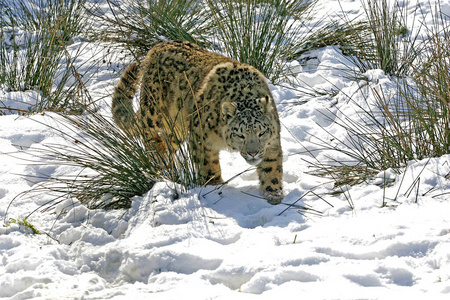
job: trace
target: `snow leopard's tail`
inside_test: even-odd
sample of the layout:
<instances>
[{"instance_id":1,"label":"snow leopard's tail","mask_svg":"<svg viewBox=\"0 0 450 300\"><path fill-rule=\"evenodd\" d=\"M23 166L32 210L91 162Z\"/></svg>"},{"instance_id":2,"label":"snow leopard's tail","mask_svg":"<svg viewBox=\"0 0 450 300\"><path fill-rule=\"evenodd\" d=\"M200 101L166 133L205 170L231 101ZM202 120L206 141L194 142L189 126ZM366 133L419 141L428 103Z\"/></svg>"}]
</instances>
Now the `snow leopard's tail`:
<instances>
[{"instance_id":1,"label":"snow leopard's tail","mask_svg":"<svg viewBox=\"0 0 450 300\"><path fill-rule=\"evenodd\" d=\"M128 66L122 75L122 76L114 91L112 98L112 105L111 109L114 122L123 130L128 133L132 133L136 123L134 119L135 115L133 108L132 102L138 88L138 81L139 65L135 63Z\"/></svg>"}]
</instances>

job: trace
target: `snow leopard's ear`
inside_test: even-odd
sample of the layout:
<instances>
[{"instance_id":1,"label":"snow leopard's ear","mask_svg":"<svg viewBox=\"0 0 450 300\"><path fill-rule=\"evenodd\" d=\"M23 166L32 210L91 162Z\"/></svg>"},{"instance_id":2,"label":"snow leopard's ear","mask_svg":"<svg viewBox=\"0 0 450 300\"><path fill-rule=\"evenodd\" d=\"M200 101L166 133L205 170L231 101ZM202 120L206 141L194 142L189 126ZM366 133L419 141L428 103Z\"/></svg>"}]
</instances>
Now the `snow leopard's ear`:
<instances>
[{"instance_id":1,"label":"snow leopard's ear","mask_svg":"<svg viewBox=\"0 0 450 300\"><path fill-rule=\"evenodd\" d=\"M223 117L227 120L231 118L235 115L236 111L236 104L228 101L222 103L222 113Z\"/></svg>"},{"instance_id":2,"label":"snow leopard's ear","mask_svg":"<svg viewBox=\"0 0 450 300\"><path fill-rule=\"evenodd\" d=\"M259 104L263 112L270 112L272 110L272 106L270 100L270 96L268 95L265 96L259 99Z\"/></svg>"}]
</instances>

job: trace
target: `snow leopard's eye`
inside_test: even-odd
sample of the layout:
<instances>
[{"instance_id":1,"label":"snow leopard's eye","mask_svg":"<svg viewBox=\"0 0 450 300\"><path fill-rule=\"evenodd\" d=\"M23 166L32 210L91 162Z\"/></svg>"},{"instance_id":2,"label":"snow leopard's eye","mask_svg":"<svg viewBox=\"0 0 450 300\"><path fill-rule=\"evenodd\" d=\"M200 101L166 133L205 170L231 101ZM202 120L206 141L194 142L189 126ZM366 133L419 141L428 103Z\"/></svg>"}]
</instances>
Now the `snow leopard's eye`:
<instances>
[{"instance_id":1,"label":"snow leopard's eye","mask_svg":"<svg viewBox=\"0 0 450 300\"><path fill-rule=\"evenodd\" d=\"M269 130L267 129L259 133L259 137L261 137L265 135L265 134L269 132Z\"/></svg>"},{"instance_id":2,"label":"snow leopard's eye","mask_svg":"<svg viewBox=\"0 0 450 300\"><path fill-rule=\"evenodd\" d=\"M245 139L245 136L241 134L236 133L232 133L232 137L236 137L241 139Z\"/></svg>"}]
</instances>

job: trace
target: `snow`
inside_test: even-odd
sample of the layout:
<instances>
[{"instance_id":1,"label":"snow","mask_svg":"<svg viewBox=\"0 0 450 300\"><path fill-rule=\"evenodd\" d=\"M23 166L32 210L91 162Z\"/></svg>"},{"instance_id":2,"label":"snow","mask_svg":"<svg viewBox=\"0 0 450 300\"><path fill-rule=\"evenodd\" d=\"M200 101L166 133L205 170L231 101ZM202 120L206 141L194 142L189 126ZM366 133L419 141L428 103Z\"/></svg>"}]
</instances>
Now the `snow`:
<instances>
[{"instance_id":1,"label":"snow","mask_svg":"<svg viewBox=\"0 0 450 300\"><path fill-rule=\"evenodd\" d=\"M270 87L276 100L282 125L282 143L284 155L284 204L273 206L253 195L259 195L255 171L246 172L220 190L213 187L197 188L175 195L181 188L170 182L159 182L143 197L135 197L129 210L89 210L73 199L66 199L49 212L35 211L27 220L43 234L33 234L23 226L13 223L0 229L0 297L6 299L177 299L181 297L201 299L272 299L282 297L312 299L448 299L450 292L450 182L447 176L450 172L450 155L410 163L402 174L387 169L368 182L346 188L344 193L331 195L332 184L329 180L309 174L309 161L322 161L335 154L318 148L314 140L330 141L329 132L338 138L348 134L332 122L336 117L344 115L354 119L361 118L359 105L369 105L357 91L361 84L345 75L348 63L337 48L325 47L313 52L308 66L292 63L297 73L287 85ZM0 219L22 219L48 201L48 195L39 194L29 198L14 198L34 186L35 176L42 174L53 176L71 174L75 169L71 167L33 164L26 160L30 157L18 150L32 151L48 143L64 144L69 142L44 124L54 124L49 114L24 117L13 112L0 117ZM39 95L35 92L0 92L1 105L26 110ZM101 68L92 76L89 86L100 98L112 90L117 81L107 68ZM248 167L238 153L221 152L223 178L229 178ZM370 70L365 74L372 87L382 85L386 92L394 88L393 79L378 70ZM362 12L358 1L340 0L345 12L355 16ZM299 91L306 86L317 91L343 91L332 96L314 96ZM320 13L340 16L338 1L323 1L328 9ZM96 49L84 46L86 60L97 54ZM423 1L421 9L431 11L435 4ZM450 10L450 1L440 1L444 12ZM379 185L388 178L394 180L384 188ZM286 203L314 209L306 211ZM74 49L84 42L71 45ZM344 95L352 95L351 101Z\"/></svg>"}]
</instances>

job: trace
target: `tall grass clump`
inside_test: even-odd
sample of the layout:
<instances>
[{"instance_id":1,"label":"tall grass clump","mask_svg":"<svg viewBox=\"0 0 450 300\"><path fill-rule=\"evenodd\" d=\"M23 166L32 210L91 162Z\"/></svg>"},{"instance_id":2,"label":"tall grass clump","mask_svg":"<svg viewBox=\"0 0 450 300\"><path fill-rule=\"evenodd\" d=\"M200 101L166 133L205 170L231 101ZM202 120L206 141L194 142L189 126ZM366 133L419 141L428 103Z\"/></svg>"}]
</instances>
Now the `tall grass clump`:
<instances>
[{"instance_id":1,"label":"tall grass clump","mask_svg":"<svg viewBox=\"0 0 450 300\"><path fill-rule=\"evenodd\" d=\"M161 135L159 141L145 143L143 138L149 133L139 130L138 121L132 120L132 127L138 129L137 135L130 135L125 133L109 118L97 111L87 111L82 115L73 115L62 113L47 113L47 117L52 118L53 122L44 122L50 129L56 131L68 144L45 144L28 152L30 161L39 164L58 166L76 167L78 171L74 174L55 177L47 176L37 176L35 186L29 191L24 193L19 197L33 197L39 194L52 195L47 206L52 207L65 199L74 198L90 208L114 209L130 207L132 196L143 194L150 190L156 182L167 181L179 183L182 189L175 192L182 192L184 188L188 188L201 184L191 158L190 147L181 141L175 140L178 145L172 146L173 136L180 136L189 134L187 130L183 132L174 128ZM167 152L161 152L161 142L167 148Z\"/></svg>"},{"instance_id":2,"label":"tall grass clump","mask_svg":"<svg viewBox=\"0 0 450 300\"><path fill-rule=\"evenodd\" d=\"M337 185L352 184L359 183L385 170L390 169L399 172L407 166L409 162L426 158L437 157L450 153L450 113L449 109L450 99L450 39L448 19L438 8L438 13L434 14L432 26L425 28L426 41L420 46L422 50L422 56L420 61L416 60L405 61L413 74L407 78L391 78L392 85L366 86L357 91L364 101L356 102L348 95L348 101L356 108L353 115L349 116L347 111L330 112L335 125L343 128L346 133L344 138L333 135L332 131L326 129L332 138L334 143L326 145L327 141L318 141L317 144L326 149L340 153L337 157L330 154L328 162L313 162L315 173L332 178Z\"/></svg>"},{"instance_id":3,"label":"tall grass clump","mask_svg":"<svg viewBox=\"0 0 450 300\"><path fill-rule=\"evenodd\" d=\"M402 77L412 74L410 64L416 61L421 53L421 48L418 38L418 33L411 31L414 27L416 20L414 19L412 24L408 24L407 17L407 6L404 1L374 0L360 0L364 10L364 15L362 20L355 22L348 20L344 17L345 23L352 27L352 39L343 40L337 41L350 62L358 68L362 74L371 69L381 69L387 74Z\"/></svg>"},{"instance_id":4,"label":"tall grass clump","mask_svg":"<svg viewBox=\"0 0 450 300\"><path fill-rule=\"evenodd\" d=\"M333 127L337 126L345 132L344 136L334 134L335 130L322 127L329 136L331 141L314 137L311 142L324 151L323 158L311 160L312 172L310 173L332 179L337 187L361 183L382 171L391 168L397 170L404 166L405 161L398 151L398 147L391 146L402 142L397 138L403 133L404 128L397 126L405 120L392 116L391 112L383 109L397 107L396 112L400 113L403 108L393 105L394 99L389 95L386 99L381 87L375 88L366 86L360 88L357 94L359 99L363 100L356 101L347 95L348 104L355 108L351 111L347 109L343 110L338 108L335 112L330 110L323 116L333 122ZM382 101L378 101L378 95L382 95Z\"/></svg>"},{"instance_id":5,"label":"tall grass clump","mask_svg":"<svg viewBox=\"0 0 450 300\"><path fill-rule=\"evenodd\" d=\"M39 0L32 3L25 0L0 0L0 5L2 13L0 20L0 83L5 90L12 91L39 90L42 97L38 102L36 109L60 109L74 102L75 94L78 90L69 88L66 84L73 80L77 81L77 72L72 63L73 58L68 55L67 47L73 38L81 33L85 21L83 13L86 0Z\"/></svg>"},{"instance_id":6,"label":"tall grass clump","mask_svg":"<svg viewBox=\"0 0 450 300\"><path fill-rule=\"evenodd\" d=\"M413 72L414 87L408 86L401 91L401 95L405 100L417 125L418 130L418 134L421 138L417 144L421 146L424 156L431 157L450 153L450 111L449 107L450 103L450 29L449 24L450 16L445 15L438 6L433 18L432 24L426 27L427 39L423 53L424 58L422 64L418 66L411 65Z\"/></svg>"},{"instance_id":7,"label":"tall grass clump","mask_svg":"<svg viewBox=\"0 0 450 300\"><path fill-rule=\"evenodd\" d=\"M109 7L109 12L105 13L96 6L91 6L89 10L91 14L103 22L104 26L97 31L93 32L97 39L121 45L137 60L141 59L155 44L169 40L178 40L189 41L204 46L212 45L205 36L210 33L210 25L207 12L201 1L195 0L127 0L119 2L110 0L106 0Z\"/></svg>"},{"instance_id":8,"label":"tall grass clump","mask_svg":"<svg viewBox=\"0 0 450 300\"><path fill-rule=\"evenodd\" d=\"M367 23L362 21L355 22L347 20L343 22L334 21L326 22L319 30L315 30L308 35L309 36L302 41L298 42L296 52L291 56L298 57L307 52L316 49L327 46L335 45L340 47L344 55L353 55L356 53L352 51L355 48L362 48L364 43L370 38L370 32Z\"/></svg>"},{"instance_id":9,"label":"tall grass clump","mask_svg":"<svg viewBox=\"0 0 450 300\"><path fill-rule=\"evenodd\" d=\"M207 3L212 15L212 20L221 49L228 56L241 62L254 66L275 83L282 75L285 60L292 58L298 46L296 40L300 34L301 28L299 20L307 17L316 1L296 0L269 0L265 1L257 0L229 1L225 0L207 1Z\"/></svg>"}]
</instances>

